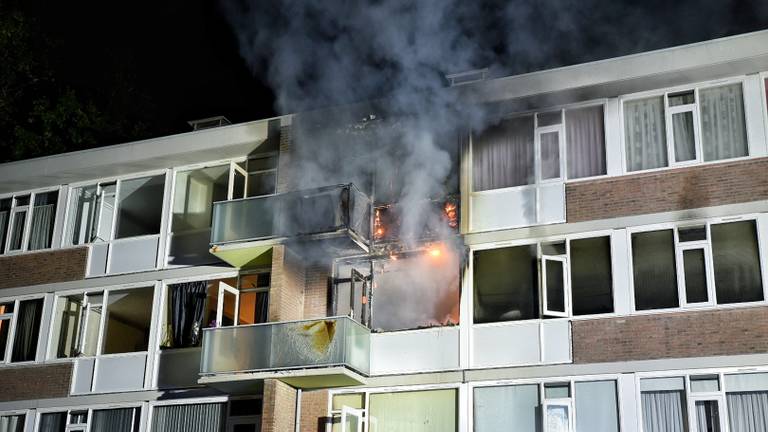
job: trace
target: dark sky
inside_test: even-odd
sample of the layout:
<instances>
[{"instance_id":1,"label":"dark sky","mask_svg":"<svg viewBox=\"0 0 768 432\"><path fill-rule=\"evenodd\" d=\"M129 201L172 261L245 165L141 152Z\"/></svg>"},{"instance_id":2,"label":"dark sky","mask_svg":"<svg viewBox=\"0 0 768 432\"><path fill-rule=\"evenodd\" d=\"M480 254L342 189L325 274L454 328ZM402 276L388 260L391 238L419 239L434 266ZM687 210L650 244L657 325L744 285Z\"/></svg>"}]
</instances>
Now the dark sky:
<instances>
[{"instance_id":1,"label":"dark sky","mask_svg":"<svg viewBox=\"0 0 768 432\"><path fill-rule=\"evenodd\" d=\"M274 97L267 84L266 73L242 59L234 31L222 12L221 2L234 0L147 0L51 1L29 0L17 4L26 13L38 19L43 33L58 44L55 71L58 80L79 89L108 92L108 76L119 74L135 96L129 101L122 101L121 109L152 113L153 135L189 131L186 120L225 114L233 123L275 116ZM647 0L641 1L559 0L540 7L538 1L519 1L527 15L514 24L495 10L502 1L478 1L478 13L487 16L488 28L478 30L482 42L521 40L521 44L534 42L543 47L536 56L528 50L518 50L519 55L505 57L498 63L510 74L676 45L768 28L768 0L733 0L728 2ZM260 10L268 16L281 2L236 0ZM567 24L554 33L552 20L564 20L561 10L567 10ZM561 40L571 39L568 32L578 36L579 50ZM494 48L500 53L517 52L501 45ZM520 31L520 38L509 37Z\"/></svg>"}]
</instances>

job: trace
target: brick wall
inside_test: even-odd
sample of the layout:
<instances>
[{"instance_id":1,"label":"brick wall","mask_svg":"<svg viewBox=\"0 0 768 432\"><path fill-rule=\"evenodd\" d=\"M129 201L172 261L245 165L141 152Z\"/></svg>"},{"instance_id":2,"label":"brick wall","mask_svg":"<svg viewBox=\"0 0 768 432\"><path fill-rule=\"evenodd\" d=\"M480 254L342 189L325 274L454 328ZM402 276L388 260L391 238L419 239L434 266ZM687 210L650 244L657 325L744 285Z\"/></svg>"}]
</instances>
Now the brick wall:
<instances>
[{"instance_id":1,"label":"brick wall","mask_svg":"<svg viewBox=\"0 0 768 432\"><path fill-rule=\"evenodd\" d=\"M328 407L329 394L327 390L302 391L300 429L301 432L326 432L325 426L329 420L327 411Z\"/></svg>"},{"instance_id":2,"label":"brick wall","mask_svg":"<svg viewBox=\"0 0 768 432\"><path fill-rule=\"evenodd\" d=\"M304 302L304 287L306 276L306 272L300 256L284 246L278 245L273 248L272 255L272 267L269 309L269 321L282 321L297 320L303 318Z\"/></svg>"},{"instance_id":3,"label":"brick wall","mask_svg":"<svg viewBox=\"0 0 768 432\"><path fill-rule=\"evenodd\" d=\"M81 280L85 278L88 251L88 247L79 247L46 251L32 252L19 255L4 256L0 257L0 289L5 288Z\"/></svg>"},{"instance_id":4,"label":"brick wall","mask_svg":"<svg viewBox=\"0 0 768 432\"><path fill-rule=\"evenodd\" d=\"M759 159L728 162L597 180L566 184L566 197L567 221L574 222L697 208L729 204L742 203L768 199L768 157Z\"/></svg>"},{"instance_id":5,"label":"brick wall","mask_svg":"<svg viewBox=\"0 0 768 432\"><path fill-rule=\"evenodd\" d=\"M719 310L691 311L589 320L577 320L572 322L573 358L574 363L592 363L650 359L768 353L768 307L754 307Z\"/></svg>"},{"instance_id":6,"label":"brick wall","mask_svg":"<svg viewBox=\"0 0 768 432\"><path fill-rule=\"evenodd\" d=\"M271 379L264 381L264 392L261 432L295 432L295 419L296 391L291 387L277 380Z\"/></svg>"},{"instance_id":7,"label":"brick wall","mask_svg":"<svg viewBox=\"0 0 768 432\"><path fill-rule=\"evenodd\" d=\"M0 369L0 383L2 383L2 391L0 391L0 402L37 399L68 397L72 373L72 363L66 363L17 367L9 367Z\"/></svg>"},{"instance_id":8,"label":"brick wall","mask_svg":"<svg viewBox=\"0 0 768 432\"><path fill-rule=\"evenodd\" d=\"M321 265L313 265L306 268L306 281L304 293L304 318L320 318L328 316L328 282L330 274L330 267Z\"/></svg>"}]
</instances>

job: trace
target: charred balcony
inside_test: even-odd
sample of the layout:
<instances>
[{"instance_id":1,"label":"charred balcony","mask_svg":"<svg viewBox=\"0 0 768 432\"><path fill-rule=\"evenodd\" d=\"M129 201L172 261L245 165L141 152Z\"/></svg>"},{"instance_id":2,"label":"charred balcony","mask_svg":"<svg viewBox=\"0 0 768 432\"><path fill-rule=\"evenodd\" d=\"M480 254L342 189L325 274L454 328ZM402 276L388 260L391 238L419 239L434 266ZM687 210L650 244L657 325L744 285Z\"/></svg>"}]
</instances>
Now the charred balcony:
<instances>
[{"instance_id":1,"label":"charred balcony","mask_svg":"<svg viewBox=\"0 0 768 432\"><path fill-rule=\"evenodd\" d=\"M301 243L300 251L315 247L340 256L368 252L371 238L371 200L352 184L337 185L264 196L228 200L214 203L211 240L211 253L234 266L243 267L255 262L275 244Z\"/></svg>"},{"instance_id":2,"label":"charred balcony","mask_svg":"<svg viewBox=\"0 0 768 432\"><path fill-rule=\"evenodd\" d=\"M223 389L265 379L278 379L294 387L307 389L326 388L363 384L370 368L370 330L350 317L330 317L319 319L204 329L203 334L200 383Z\"/></svg>"}]
</instances>

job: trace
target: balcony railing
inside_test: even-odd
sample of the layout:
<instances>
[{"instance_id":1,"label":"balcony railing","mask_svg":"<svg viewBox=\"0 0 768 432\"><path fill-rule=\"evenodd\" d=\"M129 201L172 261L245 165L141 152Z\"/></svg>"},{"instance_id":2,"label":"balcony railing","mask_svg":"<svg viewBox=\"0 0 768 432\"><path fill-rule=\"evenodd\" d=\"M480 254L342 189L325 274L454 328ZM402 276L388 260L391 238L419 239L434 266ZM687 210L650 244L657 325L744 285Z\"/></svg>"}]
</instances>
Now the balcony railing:
<instances>
[{"instance_id":1,"label":"balcony railing","mask_svg":"<svg viewBox=\"0 0 768 432\"><path fill-rule=\"evenodd\" d=\"M339 367L347 368L359 374L368 375L370 366L370 330L348 317L332 317L320 319L204 329L202 348L201 375L206 376L225 374L286 371L293 369L305 369Z\"/></svg>"},{"instance_id":2,"label":"balcony railing","mask_svg":"<svg viewBox=\"0 0 768 432\"><path fill-rule=\"evenodd\" d=\"M214 203L211 242L215 247L231 243L277 239L324 238L347 234L354 241L367 247L370 239L371 223L371 200L351 183L265 196L223 201Z\"/></svg>"}]
</instances>

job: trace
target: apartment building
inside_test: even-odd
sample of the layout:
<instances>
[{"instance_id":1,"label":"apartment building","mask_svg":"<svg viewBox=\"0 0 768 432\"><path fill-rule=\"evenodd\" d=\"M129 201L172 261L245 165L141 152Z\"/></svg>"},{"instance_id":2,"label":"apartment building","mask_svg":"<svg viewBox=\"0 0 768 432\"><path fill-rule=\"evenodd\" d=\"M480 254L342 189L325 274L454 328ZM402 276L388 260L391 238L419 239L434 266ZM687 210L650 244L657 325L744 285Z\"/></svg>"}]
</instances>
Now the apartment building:
<instances>
[{"instance_id":1,"label":"apartment building","mask_svg":"<svg viewBox=\"0 0 768 432\"><path fill-rule=\"evenodd\" d=\"M386 188L400 180L399 173L371 168L371 176L306 187L299 180L307 175L296 156L301 115L196 130L190 133L0 165L0 432L151 431L491 432L508 430L534 432L751 432L768 429L768 31L568 67L446 87L468 104L495 113L483 128L462 132L448 148L452 166L443 197L426 196L418 211L436 216L412 241L402 242L403 207Z\"/></svg>"}]
</instances>

